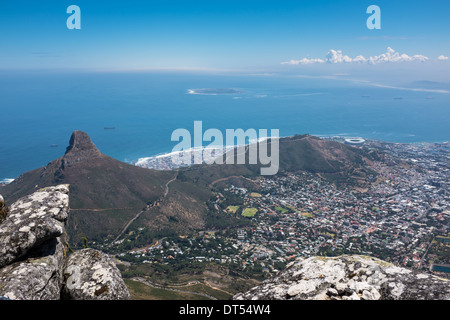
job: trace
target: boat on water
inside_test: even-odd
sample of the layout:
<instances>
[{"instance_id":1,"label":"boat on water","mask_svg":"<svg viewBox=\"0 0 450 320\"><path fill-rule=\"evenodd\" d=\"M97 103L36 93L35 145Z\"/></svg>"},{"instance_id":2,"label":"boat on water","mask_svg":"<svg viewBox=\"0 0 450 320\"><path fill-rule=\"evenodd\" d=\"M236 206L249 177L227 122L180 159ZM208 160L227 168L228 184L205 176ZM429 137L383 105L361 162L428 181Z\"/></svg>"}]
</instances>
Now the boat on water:
<instances>
[{"instance_id":1,"label":"boat on water","mask_svg":"<svg viewBox=\"0 0 450 320\"><path fill-rule=\"evenodd\" d=\"M113 130L117 128L114 127L104 127L104 130Z\"/></svg>"}]
</instances>

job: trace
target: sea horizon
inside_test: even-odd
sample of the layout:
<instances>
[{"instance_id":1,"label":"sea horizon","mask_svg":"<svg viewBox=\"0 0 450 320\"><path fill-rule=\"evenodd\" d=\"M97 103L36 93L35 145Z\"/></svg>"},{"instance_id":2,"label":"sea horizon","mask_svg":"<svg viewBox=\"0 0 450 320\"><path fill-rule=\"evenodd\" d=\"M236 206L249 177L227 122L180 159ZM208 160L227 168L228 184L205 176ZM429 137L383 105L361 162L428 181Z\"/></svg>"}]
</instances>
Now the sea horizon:
<instances>
[{"instance_id":1,"label":"sea horizon","mask_svg":"<svg viewBox=\"0 0 450 320\"><path fill-rule=\"evenodd\" d=\"M24 72L16 74L0 74L3 125L0 129L0 180L17 178L22 173L44 166L49 162L63 156L72 132L79 129L88 133L101 152L121 161L133 164L140 159L170 153L176 142L171 141L171 132L182 127L192 132L194 121L202 121L204 130L214 128L223 132L227 129L279 129L281 138L298 135L361 137L365 139L404 143L442 143L450 140L450 130L448 126L450 97L444 84L423 87L411 84L383 85L353 80L348 76L337 76L333 78L274 75L269 76L233 74L149 73L51 73L45 74Z\"/></svg>"}]
</instances>

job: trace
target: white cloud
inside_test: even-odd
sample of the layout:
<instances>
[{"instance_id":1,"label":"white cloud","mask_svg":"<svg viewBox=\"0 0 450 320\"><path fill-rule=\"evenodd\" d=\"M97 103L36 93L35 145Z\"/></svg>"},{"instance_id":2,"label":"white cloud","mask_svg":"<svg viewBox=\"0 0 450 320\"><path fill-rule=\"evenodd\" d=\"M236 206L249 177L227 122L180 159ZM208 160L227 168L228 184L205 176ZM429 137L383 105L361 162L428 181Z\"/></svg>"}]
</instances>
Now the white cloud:
<instances>
[{"instance_id":1,"label":"white cloud","mask_svg":"<svg viewBox=\"0 0 450 320\"><path fill-rule=\"evenodd\" d=\"M353 61L353 59L346 55L343 55L342 51L340 50L330 50L326 56L326 60L327 62L336 64L337 63L348 63Z\"/></svg>"},{"instance_id":2,"label":"white cloud","mask_svg":"<svg viewBox=\"0 0 450 320\"><path fill-rule=\"evenodd\" d=\"M323 63L339 64L344 63L365 63L372 64L387 63L410 62L425 62L431 59L423 55L416 55L410 56L406 54L400 54L390 47L388 47L386 52L380 55L376 56L372 56L367 58L361 55L359 55L354 58L349 57L348 55L344 55L341 50L330 50L326 56L326 60L318 59L312 59L304 58L300 60L291 60L287 62L283 62L282 64L299 65L299 64L304 65L308 64ZM444 56L440 56L437 60L446 60L449 58Z\"/></svg>"},{"instance_id":3,"label":"white cloud","mask_svg":"<svg viewBox=\"0 0 450 320\"><path fill-rule=\"evenodd\" d=\"M436 59L440 61L445 61L449 59L449 57L442 55L441 55Z\"/></svg>"},{"instance_id":4,"label":"white cloud","mask_svg":"<svg viewBox=\"0 0 450 320\"><path fill-rule=\"evenodd\" d=\"M300 60L291 60L287 62L283 62L280 64L285 64L296 65L300 64L304 65L309 64L321 63L325 63L325 61L321 59L312 59L304 58Z\"/></svg>"},{"instance_id":5,"label":"white cloud","mask_svg":"<svg viewBox=\"0 0 450 320\"><path fill-rule=\"evenodd\" d=\"M353 59L353 62L358 62L363 63L367 62L367 60L364 56L360 55L359 55Z\"/></svg>"},{"instance_id":6,"label":"white cloud","mask_svg":"<svg viewBox=\"0 0 450 320\"><path fill-rule=\"evenodd\" d=\"M372 64L387 62L409 62L414 61L425 62L429 60L429 58L425 56L421 55L417 55L409 56L406 54L401 54L397 52L393 49L389 47L388 46L387 51L387 52L375 57L369 57L368 62Z\"/></svg>"}]
</instances>

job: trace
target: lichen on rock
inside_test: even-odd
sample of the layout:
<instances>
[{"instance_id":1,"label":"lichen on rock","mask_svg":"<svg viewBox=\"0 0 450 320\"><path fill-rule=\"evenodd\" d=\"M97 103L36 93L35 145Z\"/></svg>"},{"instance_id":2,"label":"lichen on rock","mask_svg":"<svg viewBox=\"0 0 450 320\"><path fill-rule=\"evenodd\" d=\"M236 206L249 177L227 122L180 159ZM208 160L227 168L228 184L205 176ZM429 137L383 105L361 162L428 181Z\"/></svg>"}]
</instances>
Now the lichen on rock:
<instances>
[{"instance_id":1,"label":"lichen on rock","mask_svg":"<svg viewBox=\"0 0 450 320\"><path fill-rule=\"evenodd\" d=\"M59 300L63 277L61 272L64 260L64 246L59 238L55 238L48 241L42 245L32 250L28 259L18 262L12 264L0 269L0 295L12 300Z\"/></svg>"},{"instance_id":2,"label":"lichen on rock","mask_svg":"<svg viewBox=\"0 0 450 320\"><path fill-rule=\"evenodd\" d=\"M276 277L266 280L260 285L246 292L235 295L232 299L239 300L446 300L450 299L450 282L433 276L395 266L379 259L365 256L351 256L346 255L337 257L313 257L306 259L300 258L291 264Z\"/></svg>"},{"instance_id":3,"label":"lichen on rock","mask_svg":"<svg viewBox=\"0 0 450 320\"><path fill-rule=\"evenodd\" d=\"M68 217L69 205L69 185L61 185L59 186L42 189L30 195L20 199L11 205L9 214L6 218L0 225L0 268L12 262L25 256L30 249L39 245L50 239L61 236L64 232L64 224Z\"/></svg>"},{"instance_id":4,"label":"lichen on rock","mask_svg":"<svg viewBox=\"0 0 450 320\"><path fill-rule=\"evenodd\" d=\"M120 272L110 257L104 253L96 250L87 248L76 252L67 259L64 270L65 282L63 290L63 296L65 299L78 300L126 300L130 298L129 292L121 276Z\"/></svg>"},{"instance_id":5,"label":"lichen on rock","mask_svg":"<svg viewBox=\"0 0 450 320\"><path fill-rule=\"evenodd\" d=\"M60 185L42 189L15 202L5 220L0 223L0 298L12 300L58 300L65 297L72 299L129 299L129 292L122 279L118 269L107 255L99 251L91 249L76 252L67 258L67 238L65 227L69 211L69 185ZM73 270L78 271L80 276L75 282L81 290L66 290L71 286L63 281L68 273L70 281Z\"/></svg>"}]
</instances>

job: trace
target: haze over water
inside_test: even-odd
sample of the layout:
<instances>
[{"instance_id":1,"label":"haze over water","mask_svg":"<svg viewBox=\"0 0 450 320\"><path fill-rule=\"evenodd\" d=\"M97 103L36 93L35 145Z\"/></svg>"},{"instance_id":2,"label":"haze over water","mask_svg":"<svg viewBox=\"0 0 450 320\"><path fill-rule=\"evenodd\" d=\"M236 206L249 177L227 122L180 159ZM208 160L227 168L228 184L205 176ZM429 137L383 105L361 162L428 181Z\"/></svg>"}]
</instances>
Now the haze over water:
<instances>
[{"instance_id":1,"label":"haze over water","mask_svg":"<svg viewBox=\"0 0 450 320\"><path fill-rule=\"evenodd\" d=\"M203 120L203 129L216 128L225 133L225 129L279 129L281 136L309 133L315 135L339 135L397 142L441 142L450 140L450 94L445 92L378 87L361 82L328 79L285 76L225 75L157 73L16 73L0 74L1 117L0 136L0 179L15 178L22 173L42 166L63 155L71 134L75 130L86 131L102 152L121 161L133 162L141 158L171 151L177 142L170 141L174 129L183 128L193 131L194 120ZM209 89L198 91L203 94L191 94L194 89Z\"/></svg>"}]
</instances>

